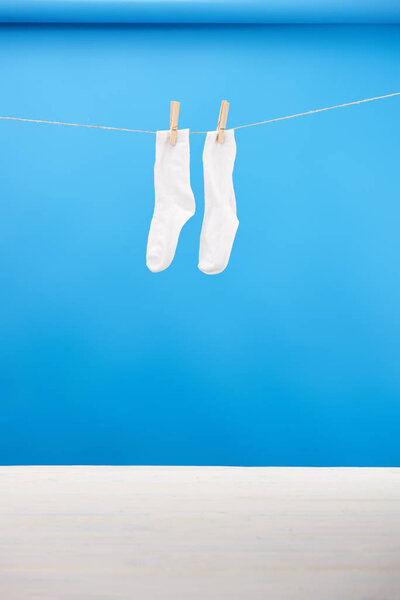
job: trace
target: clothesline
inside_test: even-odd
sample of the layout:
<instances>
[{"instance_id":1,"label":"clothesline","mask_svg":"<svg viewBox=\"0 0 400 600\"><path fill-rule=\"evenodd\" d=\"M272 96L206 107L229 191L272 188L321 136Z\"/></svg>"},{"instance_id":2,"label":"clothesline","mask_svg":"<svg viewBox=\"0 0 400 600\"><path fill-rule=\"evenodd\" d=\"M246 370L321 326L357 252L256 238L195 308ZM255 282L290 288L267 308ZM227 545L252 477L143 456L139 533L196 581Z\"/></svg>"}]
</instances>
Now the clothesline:
<instances>
[{"instance_id":1,"label":"clothesline","mask_svg":"<svg viewBox=\"0 0 400 600\"><path fill-rule=\"evenodd\" d=\"M382 99L400 95L400 92L397 92L389 94L355 101L318 109L308 111L258 122L229 128L231 130L236 130L270 123L293 118L344 107ZM91 125L44 120L30 119L18 117L0 116L0 120L7 120L35 123L61 125L78 127L91 128L138 133L143 133L156 134L156 131L132 129L98 125ZM206 131L194 131L189 134L204 134L209 133Z\"/></svg>"}]
</instances>

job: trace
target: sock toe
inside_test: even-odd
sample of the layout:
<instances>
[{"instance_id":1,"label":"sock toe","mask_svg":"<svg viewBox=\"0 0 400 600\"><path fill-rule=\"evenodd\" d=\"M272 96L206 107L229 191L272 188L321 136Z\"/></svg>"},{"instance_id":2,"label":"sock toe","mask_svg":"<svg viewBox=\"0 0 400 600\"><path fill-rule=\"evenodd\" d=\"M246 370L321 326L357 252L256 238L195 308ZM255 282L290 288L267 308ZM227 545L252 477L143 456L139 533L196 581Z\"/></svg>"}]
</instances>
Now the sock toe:
<instances>
[{"instance_id":1,"label":"sock toe","mask_svg":"<svg viewBox=\"0 0 400 600\"><path fill-rule=\"evenodd\" d=\"M147 259L146 264L147 267L151 272L156 273L162 272L164 270L168 268L172 261L166 262L164 262L159 258L155 259Z\"/></svg>"},{"instance_id":2,"label":"sock toe","mask_svg":"<svg viewBox=\"0 0 400 600\"><path fill-rule=\"evenodd\" d=\"M224 271L229 261L225 261L227 262L223 264L215 264L205 261L199 261L198 267L200 271L204 273L209 275L213 275L218 274Z\"/></svg>"}]
</instances>

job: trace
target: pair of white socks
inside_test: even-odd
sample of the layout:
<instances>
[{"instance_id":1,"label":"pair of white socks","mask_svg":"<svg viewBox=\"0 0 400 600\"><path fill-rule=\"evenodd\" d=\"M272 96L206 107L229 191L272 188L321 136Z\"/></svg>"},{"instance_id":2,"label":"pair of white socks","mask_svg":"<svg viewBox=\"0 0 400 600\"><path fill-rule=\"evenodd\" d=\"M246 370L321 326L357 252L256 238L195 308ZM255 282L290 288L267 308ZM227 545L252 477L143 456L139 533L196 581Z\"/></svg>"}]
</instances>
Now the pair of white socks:
<instances>
[{"instance_id":1,"label":"pair of white socks","mask_svg":"<svg viewBox=\"0 0 400 600\"><path fill-rule=\"evenodd\" d=\"M195 202L190 183L190 164L189 129L177 131L177 143L173 147L169 142L170 131L158 131L156 135L156 159L154 171L155 193L155 206L148 239L146 262L148 268L153 272L159 272L167 268L173 260L182 226L195 214ZM200 239L199 261L198 268L206 274L217 274L222 272L227 266L239 221L236 215L236 204L232 176L236 152L236 145L233 130L226 130L223 143L217 143L217 132L208 132L203 153L203 158L205 193L205 210Z\"/></svg>"}]
</instances>

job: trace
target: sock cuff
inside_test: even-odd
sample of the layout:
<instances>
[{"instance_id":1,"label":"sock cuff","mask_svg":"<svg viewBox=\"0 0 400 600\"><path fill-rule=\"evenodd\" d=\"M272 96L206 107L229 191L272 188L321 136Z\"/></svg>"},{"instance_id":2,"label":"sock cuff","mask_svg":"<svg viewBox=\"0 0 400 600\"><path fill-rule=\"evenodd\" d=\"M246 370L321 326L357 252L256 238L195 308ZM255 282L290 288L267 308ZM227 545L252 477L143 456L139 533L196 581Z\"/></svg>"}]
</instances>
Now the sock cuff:
<instances>
[{"instance_id":1,"label":"sock cuff","mask_svg":"<svg viewBox=\"0 0 400 600\"><path fill-rule=\"evenodd\" d=\"M165 145L167 142L169 145L169 140L170 130L160 130L156 132L156 145ZM189 129L177 129L177 140L176 145L189 144Z\"/></svg>"},{"instance_id":2,"label":"sock cuff","mask_svg":"<svg viewBox=\"0 0 400 600\"><path fill-rule=\"evenodd\" d=\"M211 167L212 170L223 168L224 172L228 167L228 170L233 168L236 156L236 143L234 134L234 130L226 130L223 143L217 143L217 131L208 132L206 138L203 151L203 165L208 171Z\"/></svg>"},{"instance_id":3,"label":"sock cuff","mask_svg":"<svg viewBox=\"0 0 400 600\"><path fill-rule=\"evenodd\" d=\"M237 146L236 145L235 137L233 129L227 129L226 131L225 129L224 139L223 143L219 146L223 147L226 144L230 146L233 145ZM207 133L206 140L206 144L210 144L214 142L217 143L217 137L218 131L210 131L208 132Z\"/></svg>"}]
</instances>

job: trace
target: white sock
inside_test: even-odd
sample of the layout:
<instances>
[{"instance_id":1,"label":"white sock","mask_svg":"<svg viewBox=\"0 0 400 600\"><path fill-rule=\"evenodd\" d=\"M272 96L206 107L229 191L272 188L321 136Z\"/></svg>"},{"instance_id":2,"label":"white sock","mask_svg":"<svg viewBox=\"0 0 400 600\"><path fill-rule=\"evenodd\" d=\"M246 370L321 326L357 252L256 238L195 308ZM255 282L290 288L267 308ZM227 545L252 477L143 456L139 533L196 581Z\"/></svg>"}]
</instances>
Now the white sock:
<instances>
[{"instance_id":1,"label":"white sock","mask_svg":"<svg viewBox=\"0 0 400 600\"><path fill-rule=\"evenodd\" d=\"M216 142L217 131L208 132L203 153L204 180L205 190L205 210L200 239L199 263L198 268L206 274L217 274L222 272L227 266L236 232L239 224L236 214L236 204L232 176L236 152L236 145L234 135L234 130L227 130L222 144Z\"/></svg>"},{"instance_id":2,"label":"white sock","mask_svg":"<svg viewBox=\"0 0 400 600\"><path fill-rule=\"evenodd\" d=\"M181 229L186 222L195 212L195 202L190 183L190 166L189 129L177 131L177 141L175 146L170 145L169 140L170 131L158 131L156 135L156 160L154 169L155 199L154 211L148 238L146 261L147 267L153 272L159 272L167 268L173 260Z\"/></svg>"}]
</instances>

